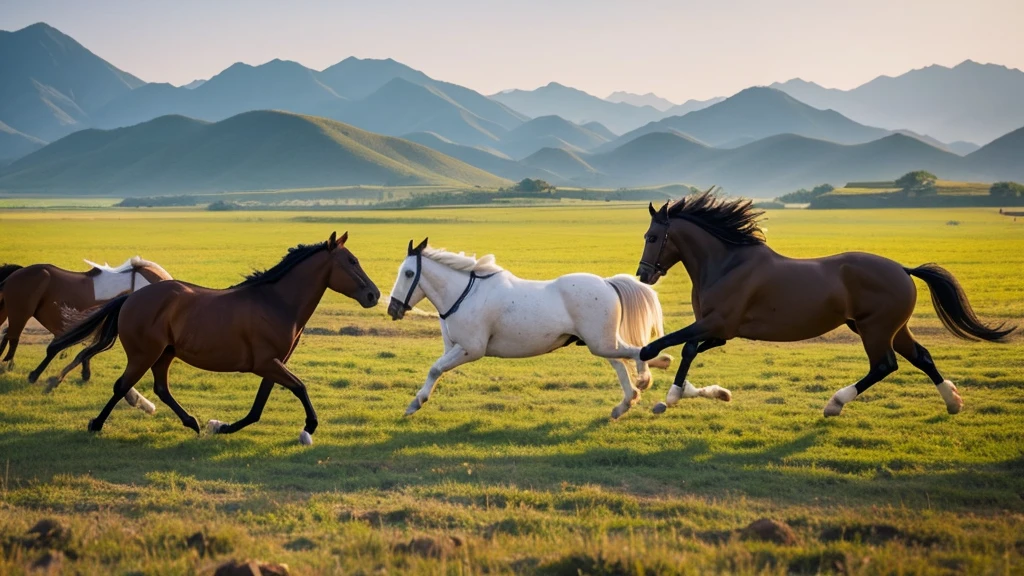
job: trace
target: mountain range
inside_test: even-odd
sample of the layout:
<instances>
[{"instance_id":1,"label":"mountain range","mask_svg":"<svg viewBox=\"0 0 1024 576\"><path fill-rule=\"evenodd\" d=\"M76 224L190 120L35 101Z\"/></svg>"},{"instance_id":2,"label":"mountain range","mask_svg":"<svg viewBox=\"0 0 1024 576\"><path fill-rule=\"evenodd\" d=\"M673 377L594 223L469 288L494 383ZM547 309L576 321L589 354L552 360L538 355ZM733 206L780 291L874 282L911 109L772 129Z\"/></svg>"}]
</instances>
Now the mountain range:
<instances>
[{"instance_id":1,"label":"mountain range","mask_svg":"<svg viewBox=\"0 0 1024 576\"><path fill-rule=\"evenodd\" d=\"M893 177L892 170L937 167L942 177L1017 178L1024 160L1024 148L1017 121L1024 98L1011 102L989 90L1017 94L1020 71L968 62L953 68L932 67L895 78L880 78L852 91L833 91L802 81L745 89L730 97L674 104L651 94L614 93L606 100L554 82L534 91L511 90L488 97L470 89L436 79L396 61L349 58L319 72L291 61L275 60L257 66L236 63L215 76L180 87L142 81L108 63L53 27L37 24L15 32L0 32L0 167L0 185L12 190L72 189L70 174L83 178L76 189L134 191L203 186L203 190L391 182L487 184L538 176L559 185L622 186L676 182L731 184L750 194L779 186L804 186L844 178ZM138 161L137 174L151 173L153 184L133 179L134 170L120 164L128 142L142 150L158 147L169 166L197 168L184 152L182 143L225 161L221 176L200 170L194 175L169 175L152 156ZM983 147L966 140L946 141L920 126L929 118L943 120L946 126L981 126L1000 137ZM317 141L328 150L322 158L305 147L301 161L279 146L273 128L296 130L289 138L300 147ZM261 181L236 173L243 150L280 170L281 179L260 166ZM338 164L354 170L349 177L313 160L329 157L348 158ZM390 154L403 146L432 149L430 159ZM854 107L851 116L872 114L884 128L846 116L829 105ZM918 94L918 114L900 110L914 105L887 93ZM252 141L244 144L224 135L241 126ZM249 115L260 109L292 112L286 116ZM955 95L951 78L972 84ZM380 157L366 153L381 146L391 151ZM253 147L256 141L276 154L268 156ZM992 106L990 110L970 113L979 103ZM294 167L310 161L308 176ZM86 167L86 158L111 173ZM217 149L231 142L238 152ZM765 177L748 177L753 167ZM83 141L97 149L88 154Z\"/></svg>"},{"instance_id":2,"label":"mountain range","mask_svg":"<svg viewBox=\"0 0 1024 576\"><path fill-rule=\"evenodd\" d=\"M1008 129L1024 125L1024 72L994 64L982 64L968 60L952 68L936 65L908 72L897 77L882 76L848 91L825 88L815 83L797 79L771 85L805 103L820 109L832 109L858 122L890 129L904 128L929 135L945 142L965 141L982 145L1006 133Z\"/></svg>"}]
</instances>

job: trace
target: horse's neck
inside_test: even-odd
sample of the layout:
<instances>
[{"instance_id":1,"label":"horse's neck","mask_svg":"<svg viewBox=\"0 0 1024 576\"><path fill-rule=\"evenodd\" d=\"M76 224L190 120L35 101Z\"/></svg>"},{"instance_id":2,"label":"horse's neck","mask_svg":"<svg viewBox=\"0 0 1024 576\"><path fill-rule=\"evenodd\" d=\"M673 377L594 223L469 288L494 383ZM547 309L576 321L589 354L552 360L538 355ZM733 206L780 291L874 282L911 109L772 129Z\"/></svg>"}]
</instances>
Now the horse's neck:
<instances>
[{"instance_id":1,"label":"horse's neck","mask_svg":"<svg viewBox=\"0 0 1024 576\"><path fill-rule=\"evenodd\" d=\"M330 253L325 250L315 254L298 264L277 281L270 284L252 287L256 289L266 289L277 295L291 315L295 320L297 326L303 326L308 322L326 291L330 272L329 267Z\"/></svg>"},{"instance_id":2,"label":"horse's neck","mask_svg":"<svg viewBox=\"0 0 1024 576\"><path fill-rule=\"evenodd\" d=\"M457 300L469 281L469 272L454 270L446 266L425 258L423 262L422 279L420 284L426 297L441 314L445 313Z\"/></svg>"},{"instance_id":3,"label":"horse's neck","mask_svg":"<svg viewBox=\"0 0 1024 576\"><path fill-rule=\"evenodd\" d=\"M690 278L693 285L699 289L704 288L718 279L725 263L730 257L730 247L699 226L684 219L676 219L671 234L675 245L680 254L682 262Z\"/></svg>"}]
</instances>

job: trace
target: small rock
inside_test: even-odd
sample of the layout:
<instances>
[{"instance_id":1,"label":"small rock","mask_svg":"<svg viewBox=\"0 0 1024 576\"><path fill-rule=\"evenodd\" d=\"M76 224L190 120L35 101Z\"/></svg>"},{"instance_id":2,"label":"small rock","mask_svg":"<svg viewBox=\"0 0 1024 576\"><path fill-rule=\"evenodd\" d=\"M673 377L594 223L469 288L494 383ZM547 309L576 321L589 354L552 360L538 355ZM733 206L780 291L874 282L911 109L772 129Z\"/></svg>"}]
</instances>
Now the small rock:
<instances>
[{"instance_id":1,"label":"small rock","mask_svg":"<svg viewBox=\"0 0 1024 576\"><path fill-rule=\"evenodd\" d=\"M307 537L299 537L285 544L284 543L284 548L291 551L305 551L317 548L317 543Z\"/></svg>"},{"instance_id":2,"label":"small rock","mask_svg":"<svg viewBox=\"0 0 1024 576\"><path fill-rule=\"evenodd\" d=\"M241 561L232 560L219 566L214 573L214 576L289 576L288 566L284 564L265 563L260 561L255 560Z\"/></svg>"},{"instance_id":3,"label":"small rock","mask_svg":"<svg viewBox=\"0 0 1024 576\"><path fill-rule=\"evenodd\" d=\"M742 530L741 534L744 539L771 542L782 545L792 545L797 542L796 535L789 526L784 523L769 519L760 519L755 521Z\"/></svg>"}]
</instances>

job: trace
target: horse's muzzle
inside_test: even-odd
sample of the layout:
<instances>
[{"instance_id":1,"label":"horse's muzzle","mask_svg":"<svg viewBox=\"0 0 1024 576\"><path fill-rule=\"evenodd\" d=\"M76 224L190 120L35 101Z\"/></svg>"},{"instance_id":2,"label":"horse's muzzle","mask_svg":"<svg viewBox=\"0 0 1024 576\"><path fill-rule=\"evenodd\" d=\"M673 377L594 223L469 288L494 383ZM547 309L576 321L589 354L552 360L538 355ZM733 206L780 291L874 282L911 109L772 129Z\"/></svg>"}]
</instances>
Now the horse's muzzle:
<instances>
[{"instance_id":1,"label":"horse's muzzle","mask_svg":"<svg viewBox=\"0 0 1024 576\"><path fill-rule=\"evenodd\" d=\"M636 273L640 281L641 282L648 285L653 285L662 277L662 273L654 267L644 262L641 262Z\"/></svg>"},{"instance_id":2,"label":"horse's muzzle","mask_svg":"<svg viewBox=\"0 0 1024 576\"><path fill-rule=\"evenodd\" d=\"M380 297L380 292L375 286L373 289L369 290L360 303L365 308L371 308L375 306L379 303Z\"/></svg>"},{"instance_id":3,"label":"horse's muzzle","mask_svg":"<svg viewBox=\"0 0 1024 576\"><path fill-rule=\"evenodd\" d=\"M406 309L402 302L393 297L392 296L388 308L388 315L394 320L400 320L405 317Z\"/></svg>"}]
</instances>

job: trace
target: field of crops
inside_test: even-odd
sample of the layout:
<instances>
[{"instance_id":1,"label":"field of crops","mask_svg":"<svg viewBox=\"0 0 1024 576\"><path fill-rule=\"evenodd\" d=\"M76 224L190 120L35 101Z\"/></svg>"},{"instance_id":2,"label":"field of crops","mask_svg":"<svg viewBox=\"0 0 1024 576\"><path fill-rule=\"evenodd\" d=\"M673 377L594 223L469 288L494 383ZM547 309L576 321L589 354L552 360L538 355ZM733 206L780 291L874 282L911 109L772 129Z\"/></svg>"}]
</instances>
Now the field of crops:
<instances>
[{"instance_id":1,"label":"field of crops","mask_svg":"<svg viewBox=\"0 0 1024 576\"><path fill-rule=\"evenodd\" d=\"M987 183L967 182L940 180L935 182L936 193L940 195L975 196L988 196L991 185ZM838 195L885 194L901 191L893 182L851 182L844 187L835 189L831 194Z\"/></svg>"},{"instance_id":2,"label":"field of crops","mask_svg":"<svg viewBox=\"0 0 1024 576\"><path fill-rule=\"evenodd\" d=\"M260 422L233 436L195 436L162 403L153 417L120 405L97 436L84 431L125 363L119 346L97 359L91 384L70 380L50 395L25 381L49 338L37 332L24 339L15 369L0 375L0 574L21 573L40 561L56 571L113 574L208 574L229 558L288 563L293 574L518 573L574 574L749 573L933 573L1008 574L1024 572L1024 342L1018 335L1006 344L964 343L943 332L922 285L913 327L944 374L959 385L967 406L951 417L929 380L907 364L831 420L820 413L833 391L859 379L869 368L856 336L844 329L799 345L736 341L699 357L690 375L696 385L718 384L733 390L733 402L689 399L660 417L649 410L663 396L672 375L656 371L654 388L618 422L608 416L622 395L609 364L574 346L534 360L481 360L443 377L429 404L409 419L401 415L442 349L437 319L413 315L398 323L330 292L316 313L289 366L306 382L321 419L313 447L298 444L303 409L290 393L275 390ZM648 220L646 205L570 206L330 213L109 210L23 210L0 212L0 262L48 262L84 271L83 258L116 264L135 254L157 261L178 278L218 288L237 283L244 272L273 265L291 245L325 240L332 230L350 232L349 246L386 295L409 240L430 236L433 245L497 256L499 263L524 278L547 278L577 270L607 275L635 270ZM769 244L781 253L802 258L853 249L880 253L909 266L935 260L957 274L982 317L1024 323L1024 226L989 209L771 211L766 225ZM249 410L259 380L252 375L202 373L179 362L171 368L170 383L182 405L199 419L235 420ZM679 268L658 284L669 330L691 323L689 280ZM775 541L762 541L742 529L762 517L785 524ZM43 518L57 522L46 538L26 534ZM152 398L152 379L146 376L138 389Z\"/></svg>"}]
</instances>

